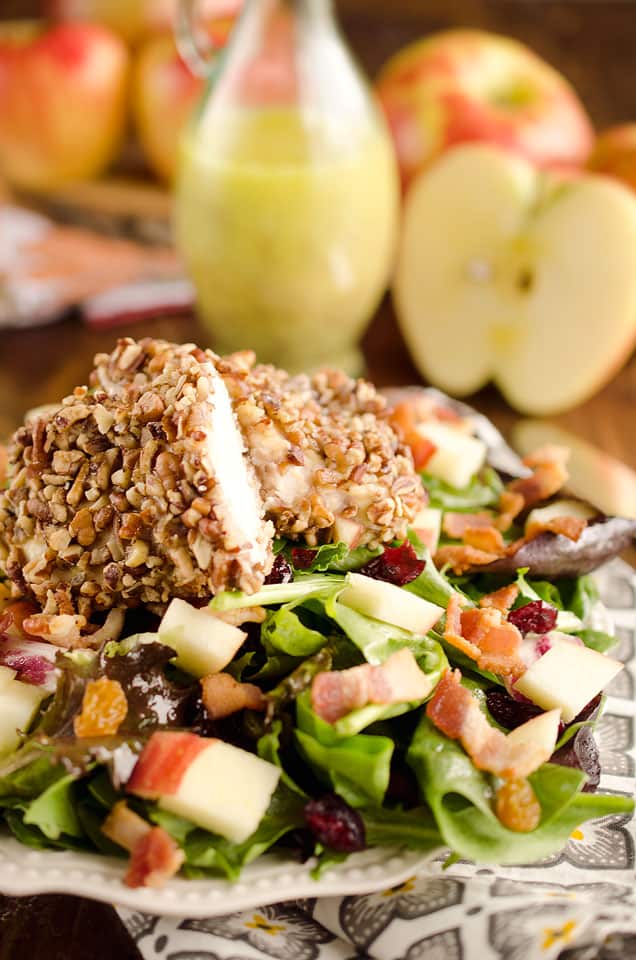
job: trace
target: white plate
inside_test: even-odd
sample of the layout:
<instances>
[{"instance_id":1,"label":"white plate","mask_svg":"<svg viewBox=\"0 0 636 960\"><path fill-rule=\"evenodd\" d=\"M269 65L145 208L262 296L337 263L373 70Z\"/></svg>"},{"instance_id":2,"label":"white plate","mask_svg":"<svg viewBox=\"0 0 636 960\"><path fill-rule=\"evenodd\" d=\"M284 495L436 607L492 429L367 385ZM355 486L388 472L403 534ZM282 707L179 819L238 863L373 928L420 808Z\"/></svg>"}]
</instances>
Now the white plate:
<instances>
[{"instance_id":1,"label":"white plate","mask_svg":"<svg viewBox=\"0 0 636 960\"><path fill-rule=\"evenodd\" d=\"M395 886L412 876L432 855L419 852L386 848L376 848L351 856L345 863L336 865L316 881L310 875L313 860L301 865L277 855L266 855L244 869L239 882L230 883L223 879L187 880L176 876L160 889L126 887L122 882L127 861L105 857L101 854L29 849L4 833L0 838L0 891L6 895L32 895L46 893L67 893L165 916L211 917L289 899L359 894Z\"/></svg>"}]
</instances>

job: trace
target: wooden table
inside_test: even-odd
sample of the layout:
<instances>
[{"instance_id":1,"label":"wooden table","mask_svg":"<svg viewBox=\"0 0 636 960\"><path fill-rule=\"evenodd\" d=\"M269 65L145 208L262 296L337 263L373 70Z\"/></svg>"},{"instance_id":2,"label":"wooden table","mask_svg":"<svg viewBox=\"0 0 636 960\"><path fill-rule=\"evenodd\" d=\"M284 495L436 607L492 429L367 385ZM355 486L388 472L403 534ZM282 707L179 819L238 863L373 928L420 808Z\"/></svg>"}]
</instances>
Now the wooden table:
<instances>
[{"instance_id":1,"label":"wooden table","mask_svg":"<svg viewBox=\"0 0 636 960\"><path fill-rule=\"evenodd\" d=\"M347 33L366 70L373 76L386 58L403 44L430 31L453 26L473 26L510 34L529 43L574 82L599 127L636 117L636 21L632 4L601 0L513 2L506 0L384 0L335 0ZM0 898L0 960L14 960L18 955L33 960L128 960L139 956L111 908L70 897L52 896L20 900ZM0 335L0 438L15 427L28 407L59 398L85 379L94 352L110 348L115 335L90 331L72 319L53 327ZM557 419L562 424L636 468L636 446L633 439L636 404L636 361L632 363L591 402ZM419 380L401 342L389 304L384 304L365 338L370 377L383 386ZM204 340L193 318L138 325L128 332L135 336L149 334L179 340ZM516 417L492 389L482 392L472 400L506 432ZM38 0L3 0L0 18L37 13Z\"/></svg>"}]
</instances>

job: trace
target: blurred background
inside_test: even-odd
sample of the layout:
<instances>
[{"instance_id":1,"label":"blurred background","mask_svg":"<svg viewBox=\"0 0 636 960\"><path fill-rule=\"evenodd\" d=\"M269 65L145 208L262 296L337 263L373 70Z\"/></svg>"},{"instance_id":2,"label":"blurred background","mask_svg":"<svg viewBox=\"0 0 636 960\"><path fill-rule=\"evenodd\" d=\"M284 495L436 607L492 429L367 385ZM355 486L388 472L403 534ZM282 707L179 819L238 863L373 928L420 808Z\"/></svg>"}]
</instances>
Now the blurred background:
<instances>
[{"instance_id":1,"label":"blurred background","mask_svg":"<svg viewBox=\"0 0 636 960\"><path fill-rule=\"evenodd\" d=\"M386 203L372 223L356 207L353 187L336 202L357 225L358 260L375 265L360 274L356 298L320 304L313 319L309 308L323 284L304 272L295 291L276 303L277 317L299 316L299 301L312 326L297 335L308 355L296 353L287 319L275 330L262 309L263 290L250 303L247 323L233 301L253 284L275 289L280 278L272 266L288 252L264 245L267 280L234 268L244 254L242 245L212 264L200 256L215 246L216 238L193 224L192 216L213 218L203 202L205 175L181 169L178 255L173 248L172 206L180 136L206 85L178 57L172 34L174 0L0 0L0 151L0 279L0 394L0 435L14 428L25 406L56 398L84 379L93 352L110 347L117 335L198 339L229 350L252 343L263 357L298 367L319 362L318 338L336 361L354 370L359 358L354 346L363 330L367 373L383 385L427 379L450 391L471 396L504 427L512 425L516 411L534 414L570 412L568 425L599 423L590 433L608 438L605 446L636 465L636 452L612 440L615 396L628 412L636 396L636 373L631 353L636 336L636 93L636 4L629 2L518 0L335 0L334 7L346 41L383 102L399 164L400 186L393 197L389 174L381 176ZM564 226L562 246L581 245L581 257L570 265L570 286L544 326L578 369L573 332L560 328L562 317L574 316L582 342L579 379L552 399L539 361L523 390L483 388L487 377L435 368L435 344L419 334L417 308L428 297L408 259L410 247L425 246L426 211L412 213L414 240L403 239L415 175L461 139L482 139L519 155L535 169L550 168L578 180L589 167L607 174L623 191L603 235L591 201L574 226ZM417 97L420 53L407 63L395 54L452 27L476 29L515 39L556 72L536 80L555 103L565 97L550 118L537 97L537 135L529 133L535 94L530 80L508 88L497 108L520 116L518 131L497 126L498 121L454 100L453 139L435 141L435 92L414 123L403 123L400 88ZM102 47L100 74L110 74L108 93L101 102L75 80L66 90L63 76L29 67L24 50L47 36L53 25L69 20L106 24L122 49ZM240 0L210 0L206 39L223 48L235 22ZM402 242L397 297L387 296L394 227ZM329 345L320 311L342 317L349 340ZM514 267L515 291L532 294L536 275L522 264ZM294 130L266 131L268 143L297 149ZM507 74L491 48L474 74ZM275 164L278 158L251 132L257 163ZM472 282L491 277L476 252L467 262ZM66 40L54 53L71 68L79 48ZM276 226L290 246L294 202ZM215 207L225 243L232 210ZM259 216L272 221L271 209L256 210L242 233L248 237ZM386 239L384 246L360 247L363 232ZM330 85L334 114L341 110L338 75ZM232 180L239 207L247 205L244 183ZM574 296L579 277L591 277L590 293ZM273 203L270 178L262 181L259 196ZM368 176L362 208L378 193ZM589 318L596 303L608 304L608 315ZM99 43L90 35L79 44L94 49L97 65ZM47 261L31 268L33 249ZM224 293L226 300L220 319L213 315ZM587 369L584 358L597 353L601 356ZM231 274L240 278L234 291L226 280ZM193 313L195 297L206 329ZM614 205L598 196L602 213ZM591 396L601 397L594 409L585 405ZM279 51L286 32L275 31ZM463 342L460 324L452 343ZM334 227L330 214L323 230Z\"/></svg>"}]
</instances>

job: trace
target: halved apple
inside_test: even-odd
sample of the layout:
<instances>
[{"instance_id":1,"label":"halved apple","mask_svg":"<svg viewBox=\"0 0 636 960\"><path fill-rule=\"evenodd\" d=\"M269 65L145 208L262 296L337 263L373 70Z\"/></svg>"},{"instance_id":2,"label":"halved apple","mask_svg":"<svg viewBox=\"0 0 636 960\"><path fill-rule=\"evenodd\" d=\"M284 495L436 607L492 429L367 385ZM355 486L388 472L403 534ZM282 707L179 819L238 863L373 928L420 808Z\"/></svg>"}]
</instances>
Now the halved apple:
<instances>
[{"instance_id":1,"label":"halved apple","mask_svg":"<svg viewBox=\"0 0 636 960\"><path fill-rule=\"evenodd\" d=\"M432 382L453 395L466 395L494 380L508 401L520 411L543 414L564 410L584 400L607 381L624 360L636 339L636 200L627 189L604 178L585 174L567 178L537 171L525 161L491 146L469 145L453 149L414 182L407 198L394 289L397 313L404 336L420 371Z\"/></svg>"}]
</instances>

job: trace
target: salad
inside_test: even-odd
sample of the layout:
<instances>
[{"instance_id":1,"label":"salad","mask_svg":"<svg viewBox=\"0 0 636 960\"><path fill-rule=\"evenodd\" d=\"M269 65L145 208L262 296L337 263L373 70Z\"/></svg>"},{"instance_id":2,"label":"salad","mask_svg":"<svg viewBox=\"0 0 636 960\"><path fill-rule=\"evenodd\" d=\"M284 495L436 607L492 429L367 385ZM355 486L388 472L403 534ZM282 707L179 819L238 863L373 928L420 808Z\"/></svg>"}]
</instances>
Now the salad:
<instances>
[{"instance_id":1,"label":"salad","mask_svg":"<svg viewBox=\"0 0 636 960\"><path fill-rule=\"evenodd\" d=\"M216 873L235 881L243 867L272 848L291 858L312 859L315 874L369 846L401 846L494 864L532 863L562 848L573 829L588 819L633 810L631 799L596 792L600 771L594 732L605 688L619 671L590 571L629 543L635 522L606 516L567 493L566 451L548 447L501 470L478 421L452 402L426 391L405 392L385 402L370 385L333 373L293 378L244 354L221 358L192 346L123 339L112 354L97 356L90 387L30 416L12 439L0 505L0 810L6 826L21 843L38 848L89 850L127 858L125 884L157 886L179 871L190 878Z\"/></svg>"}]
</instances>

